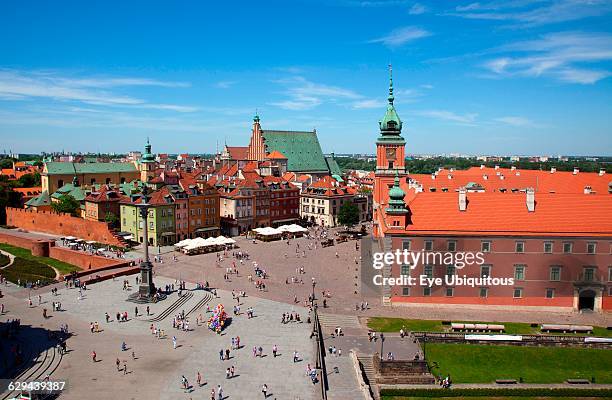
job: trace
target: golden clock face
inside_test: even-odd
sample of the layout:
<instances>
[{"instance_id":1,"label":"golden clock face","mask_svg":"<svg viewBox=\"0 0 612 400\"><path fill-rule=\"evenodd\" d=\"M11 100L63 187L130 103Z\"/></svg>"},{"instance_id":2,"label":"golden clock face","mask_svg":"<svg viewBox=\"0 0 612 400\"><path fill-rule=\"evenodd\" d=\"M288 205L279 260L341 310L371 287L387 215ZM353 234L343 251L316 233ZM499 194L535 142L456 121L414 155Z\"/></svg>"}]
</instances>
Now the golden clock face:
<instances>
[{"instance_id":1,"label":"golden clock face","mask_svg":"<svg viewBox=\"0 0 612 400\"><path fill-rule=\"evenodd\" d=\"M387 148L386 151L386 155L389 160L395 160L396 158L396 149L394 148Z\"/></svg>"}]
</instances>

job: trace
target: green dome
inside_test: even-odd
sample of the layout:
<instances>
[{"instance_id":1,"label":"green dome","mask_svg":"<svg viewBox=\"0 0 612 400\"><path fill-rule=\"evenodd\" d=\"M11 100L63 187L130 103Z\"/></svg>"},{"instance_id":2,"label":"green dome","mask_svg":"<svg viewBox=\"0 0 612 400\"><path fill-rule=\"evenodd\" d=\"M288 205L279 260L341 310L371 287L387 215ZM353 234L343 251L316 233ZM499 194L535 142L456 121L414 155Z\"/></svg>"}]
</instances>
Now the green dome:
<instances>
[{"instance_id":1,"label":"green dome","mask_svg":"<svg viewBox=\"0 0 612 400\"><path fill-rule=\"evenodd\" d=\"M389 190L389 200L388 207L386 210L387 213L402 213L400 214L407 213L406 205L404 201L405 193L399 186L400 181L398 173L396 172L394 183L393 187Z\"/></svg>"},{"instance_id":2,"label":"green dome","mask_svg":"<svg viewBox=\"0 0 612 400\"><path fill-rule=\"evenodd\" d=\"M151 145L148 138L147 139L147 143L145 147L145 152L142 156L142 162L146 162L150 163L151 162L155 162L155 156L152 154L151 149Z\"/></svg>"},{"instance_id":3,"label":"green dome","mask_svg":"<svg viewBox=\"0 0 612 400\"><path fill-rule=\"evenodd\" d=\"M383 119L379 121L379 125L382 135L395 135L397 136L401 134L402 126L402 122L397 113L394 106L393 84L391 72L390 68L390 77L389 92L387 109Z\"/></svg>"}]
</instances>

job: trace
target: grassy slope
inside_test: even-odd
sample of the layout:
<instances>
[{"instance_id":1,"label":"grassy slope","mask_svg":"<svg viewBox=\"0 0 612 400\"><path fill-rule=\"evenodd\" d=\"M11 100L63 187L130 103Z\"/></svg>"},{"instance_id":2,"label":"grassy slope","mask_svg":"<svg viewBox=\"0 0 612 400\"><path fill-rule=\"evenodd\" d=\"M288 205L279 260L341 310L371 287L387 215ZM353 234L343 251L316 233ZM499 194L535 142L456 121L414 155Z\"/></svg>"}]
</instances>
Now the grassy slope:
<instances>
[{"instance_id":1,"label":"grassy slope","mask_svg":"<svg viewBox=\"0 0 612 400\"><path fill-rule=\"evenodd\" d=\"M454 382L459 383L488 383L500 378L524 379L525 383L561 383L570 378L579 378L590 379L595 376L597 383L612 383L612 351L604 349L541 347L499 346L478 345L470 344L426 344L426 355L430 363L437 362L439 368L435 368L433 372L439 375L451 374Z\"/></svg>"},{"instance_id":2,"label":"grassy slope","mask_svg":"<svg viewBox=\"0 0 612 400\"><path fill-rule=\"evenodd\" d=\"M62 274L66 274L74 271L78 271L81 269L78 267L52 258L46 257L39 257L31 255L31 251L23 248L17 247L2 243L0 243L0 249L8 252L18 257L28 260L34 261L51 266L55 268Z\"/></svg>"},{"instance_id":3,"label":"grassy slope","mask_svg":"<svg viewBox=\"0 0 612 400\"><path fill-rule=\"evenodd\" d=\"M56 275L55 271L50 266L33 260L28 260L18 257L16 257L12 265L4 269L0 272L6 279L14 283L21 282L21 284L28 282L34 282L39 281L44 284L53 282Z\"/></svg>"}]
</instances>

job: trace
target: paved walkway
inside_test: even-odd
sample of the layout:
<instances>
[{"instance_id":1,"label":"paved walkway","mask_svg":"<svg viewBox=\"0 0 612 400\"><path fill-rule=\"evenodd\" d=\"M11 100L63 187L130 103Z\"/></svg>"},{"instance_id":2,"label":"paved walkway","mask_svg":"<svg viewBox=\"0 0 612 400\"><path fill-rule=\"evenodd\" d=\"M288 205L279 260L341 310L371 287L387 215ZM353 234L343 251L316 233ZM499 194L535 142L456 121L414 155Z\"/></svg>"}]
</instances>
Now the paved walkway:
<instances>
[{"instance_id":1,"label":"paved walkway","mask_svg":"<svg viewBox=\"0 0 612 400\"><path fill-rule=\"evenodd\" d=\"M315 241L304 238L292 239L288 245L286 241L260 242L255 243L242 237L236 238L239 248L235 251L246 251L251 257L244 264L236 263L241 275L232 275L230 281L224 281L223 276L227 267L232 267L235 261L230 252L218 266L216 253L188 256L176 252L179 262L173 262L170 255L165 256L163 264L155 263L155 269L158 274L194 282L203 280L204 275L212 284L223 288L252 291L253 285L247 280L247 276L253 273L253 261L268 272L270 278L266 280L267 290L256 295L278 301L292 303L295 296L301 302L307 299L312 292L311 280L314 276L317 283L315 289L318 300L322 302L322 290L328 291L329 295L326 299L328 307L324 312L337 314L356 315L361 317L382 316L402 318L477 321L524 322L531 323L570 323L603 326L612 325L612 315L608 314L519 310L492 310L484 308L458 307L454 305L382 306L381 297L364 285L362 294L360 263L361 251L355 249L356 241L351 241L324 248L319 247L310 249L308 245L314 245ZM367 300L369 307L367 311L355 311L355 305ZM304 267L305 274L299 274L296 268ZM297 283L286 283L292 277L297 278Z\"/></svg>"},{"instance_id":2,"label":"paved walkway","mask_svg":"<svg viewBox=\"0 0 612 400\"><path fill-rule=\"evenodd\" d=\"M191 317L190 332L172 329L172 315L156 324L165 330L169 338L157 339L149 331L150 322L133 318L135 304L124 301L131 292L122 290L122 279L90 285L79 301L77 289L60 288L58 297L45 292L40 307L34 299L34 307L29 307L26 299L9 294L2 299L7 310L2 319L21 318L22 324L54 329L65 323L75 335L66 342L70 352L65 356L56 372L52 375L52 379L68 379L68 390L61 398L74 399L78 398L101 399L117 398L138 399L146 398L173 399L208 398L211 388L221 384L229 399L249 399L261 396L261 385L267 384L276 399L314 399L316 389L305 373L307 364L314 365L314 343L309 337L312 325L305 323L280 324L282 312L299 312L305 322L308 311L300 307L249 296L241 299L242 315L235 317L222 335L215 334L207 328L196 324L195 318L200 312L207 318L206 310L197 311ZM243 348L233 352L230 361L218 361L218 351L231 346L231 337L240 336ZM185 394L181 387L181 375L185 375L193 386L198 369L207 385L193 388L193 392ZM235 302L228 291L218 291L220 297L212 304L223 303L230 315ZM175 293L167 300L150 306L152 314L157 315L169 306L176 297ZM183 306L187 312L205 291L194 291L194 296ZM128 311L129 322L115 322L116 311ZM264 358L253 358L251 350L253 346L263 346ZM52 301L60 301L65 312L50 312ZM90 322L98 321L102 331L94 334L89 331ZM226 367L235 366L235 378L227 380L225 376ZM249 319L243 314L247 307L254 307L255 318ZM157 285L171 284L175 281L157 277ZM280 356L275 359L271 353L274 343L279 347ZM42 319L42 308L47 308L51 318ZM293 363L293 350L299 352L300 362ZM171 339L175 334L179 348L174 350ZM96 351L98 362L91 362L91 351ZM109 312L111 319L110 323L105 323L104 312ZM115 363L116 358L120 359L121 371L117 371ZM120 351L123 340L127 345L128 351ZM127 375L123 371L123 361L127 367ZM144 312L144 306L138 305L140 313ZM133 350L137 359L132 358Z\"/></svg>"}]
</instances>

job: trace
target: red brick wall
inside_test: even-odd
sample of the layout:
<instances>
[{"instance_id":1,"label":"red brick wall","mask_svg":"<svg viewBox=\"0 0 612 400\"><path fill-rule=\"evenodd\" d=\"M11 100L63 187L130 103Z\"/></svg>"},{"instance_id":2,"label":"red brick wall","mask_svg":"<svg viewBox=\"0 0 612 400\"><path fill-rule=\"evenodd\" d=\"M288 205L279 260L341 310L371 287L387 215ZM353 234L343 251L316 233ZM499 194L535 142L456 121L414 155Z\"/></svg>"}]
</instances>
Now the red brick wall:
<instances>
[{"instance_id":1,"label":"red brick wall","mask_svg":"<svg viewBox=\"0 0 612 400\"><path fill-rule=\"evenodd\" d=\"M112 266L116 267L121 266L127 266L129 263L115 259L114 259L91 255L78 251L76 251L61 247L52 247L50 250L50 257L62 261L79 267L85 270L96 270L107 267Z\"/></svg>"},{"instance_id":2,"label":"red brick wall","mask_svg":"<svg viewBox=\"0 0 612 400\"><path fill-rule=\"evenodd\" d=\"M123 246L111 232L108 227L107 223L99 221L90 221L80 218L71 216L67 214L60 214L44 211L36 211L7 207L7 225L16 226L31 231L35 231L67 236L74 236L86 240L92 240L101 243L119 246Z\"/></svg>"},{"instance_id":3,"label":"red brick wall","mask_svg":"<svg viewBox=\"0 0 612 400\"><path fill-rule=\"evenodd\" d=\"M0 242L4 243L18 247L24 248L32 251L34 246L36 247L40 243L42 247L46 246L48 248L50 245L51 241L47 241L43 240L41 241L22 237L0 232ZM45 255L43 256L48 256L48 249ZM40 255L39 253L34 255ZM43 243L47 243L46 245Z\"/></svg>"}]
</instances>

